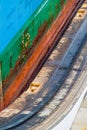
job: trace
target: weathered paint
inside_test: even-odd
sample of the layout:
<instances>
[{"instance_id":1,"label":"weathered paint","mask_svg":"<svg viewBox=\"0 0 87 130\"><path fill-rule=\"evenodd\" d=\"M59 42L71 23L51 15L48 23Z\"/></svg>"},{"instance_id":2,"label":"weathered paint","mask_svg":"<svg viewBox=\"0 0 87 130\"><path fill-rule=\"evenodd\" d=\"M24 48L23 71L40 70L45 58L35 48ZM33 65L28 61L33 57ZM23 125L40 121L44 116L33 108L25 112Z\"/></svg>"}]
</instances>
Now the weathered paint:
<instances>
[{"instance_id":1,"label":"weathered paint","mask_svg":"<svg viewBox=\"0 0 87 130\"><path fill-rule=\"evenodd\" d=\"M17 33L8 45L3 51L0 56L0 60L2 63L2 79L3 81L8 77L12 70L13 69L15 68L16 64L16 63L18 60L23 61L25 62L26 58L25 53L24 53L26 49L28 49L34 44L39 41L39 40L43 34L50 26L53 21L57 16L60 12L62 8L60 1L61 2L60 0L54 0L54 2L51 0L44 0L40 7L34 12L34 14L30 17L29 18L19 31ZM66 2L66 1L67 0L63 1Z\"/></svg>"},{"instance_id":2,"label":"weathered paint","mask_svg":"<svg viewBox=\"0 0 87 130\"><path fill-rule=\"evenodd\" d=\"M42 59L47 53L50 47L51 49L51 47L55 45L53 44L56 38L56 36L57 38L59 33L59 37L61 32L63 27L64 27L66 22L67 22L71 15L73 11L75 11L76 6L77 6L80 1L81 0L70 0L72 1L68 1L66 5L63 9L60 16L55 20L50 28L41 40L38 45L33 54L30 58L26 63L19 74L18 74L13 82L4 92L4 99L5 107L15 99L20 93L25 86L26 88L28 84L27 84L31 79L33 73L34 75L34 73L37 68L37 67L40 63Z\"/></svg>"}]
</instances>

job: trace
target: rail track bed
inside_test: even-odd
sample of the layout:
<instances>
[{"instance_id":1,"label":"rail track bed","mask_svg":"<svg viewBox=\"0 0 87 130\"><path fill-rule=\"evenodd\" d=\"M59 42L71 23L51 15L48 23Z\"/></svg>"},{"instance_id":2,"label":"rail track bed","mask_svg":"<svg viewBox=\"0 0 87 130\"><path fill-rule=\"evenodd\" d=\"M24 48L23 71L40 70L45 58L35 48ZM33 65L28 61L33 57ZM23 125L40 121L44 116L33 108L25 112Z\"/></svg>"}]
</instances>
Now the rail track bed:
<instances>
[{"instance_id":1,"label":"rail track bed","mask_svg":"<svg viewBox=\"0 0 87 130\"><path fill-rule=\"evenodd\" d=\"M12 130L16 129L17 130L27 130L29 129L44 130L44 124L46 129L48 129L52 127L55 123L56 121L56 117L60 121L67 113L72 107L71 101L73 104L79 96L79 91L81 94L81 90L85 87L84 86L82 87L78 86L78 82L80 82L80 79L85 79L85 73L83 69L83 67L87 53L87 40L86 35L87 37L87 32L85 31L84 31L87 25L87 19L86 15L87 11L87 0L86 0L82 6L79 10L61 39L44 65L40 71L27 90L13 103L7 108L0 113L0 130L12 129ZM84 73L84 76L81 75ZM82 84L83 80L82 81L80 84ZM77 95L76 97L75 99L75 95ZM54 120L54 116L55 114L55 118ZM57 113L57 117L56 116Z\"/></svg>"}]
</instances>

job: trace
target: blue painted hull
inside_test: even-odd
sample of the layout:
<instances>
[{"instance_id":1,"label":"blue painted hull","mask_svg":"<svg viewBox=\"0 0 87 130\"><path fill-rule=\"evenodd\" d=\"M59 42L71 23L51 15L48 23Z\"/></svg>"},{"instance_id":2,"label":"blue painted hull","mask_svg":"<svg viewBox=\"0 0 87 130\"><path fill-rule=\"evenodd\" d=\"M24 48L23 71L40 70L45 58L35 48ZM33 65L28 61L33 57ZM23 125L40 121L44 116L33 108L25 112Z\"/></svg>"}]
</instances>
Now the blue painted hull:
<instances>
[{"instance_id":1,"label":"blue painted hull","mask_svg":"<svg viewBox=\"0 0 87 130\"><path fill-rule=\"evenodd\" d=\"M15 35L20 29L24 24L28 18L32 15L35 10L36 10L43 0L0 0L0 13L1 11L0 16L0 52L2 52L7 45Z\"/></svg>"}]
</instances>

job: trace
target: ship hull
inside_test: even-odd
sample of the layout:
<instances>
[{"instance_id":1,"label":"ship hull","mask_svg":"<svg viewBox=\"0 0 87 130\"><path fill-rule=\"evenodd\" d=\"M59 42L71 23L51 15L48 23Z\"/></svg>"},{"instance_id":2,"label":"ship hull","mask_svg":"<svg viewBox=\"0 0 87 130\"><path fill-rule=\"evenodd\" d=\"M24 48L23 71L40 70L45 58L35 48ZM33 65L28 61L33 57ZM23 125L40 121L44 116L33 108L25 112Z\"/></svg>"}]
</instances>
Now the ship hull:
<instances>
[{"instance_id":1,"label":"ship hull","mask_svg":"<svg viewBox=\"0 0 87 130\"><path fill-rule=\"evenodd\" d=\"M74 0L62 1L61 5L60 3L60 7L57 5L59 5L58 1L55 0L54 4L52 3L49 4L47 3L48 6L47 7L51 7L52 4L52 8L53 10L50 16L49 12L48 10L48 14L46 13L47 11L46 9L44 13L44 18L42 14L42 19L41 17L42 11L41 14L39 16L39 20L40 18L43 22L42 23L39 21L37 22L40 22L40 25L38 25L37 29L32 25L34 24L27 24L30 26L27 26L24 33L22 33L23 37L27 35L27 32L30 36L28 37L30 37L35 34L33 34L33 30L32 30L31 34L29 31L30 27L34 27L33 29L36 29L35 36L34 35L31 41L29 38L29 46L31 43L31 46L37 42L38 42L37 46L34 50L32 54L27 60L19 72L15 77L15 78L8 87L4 87L3 89L3 83L2 86L2 90L3 94L1 100L1 108L2 110L5 106L6 107L18 97L24 88L27 88L30 83L35 75L33 74L37 71L38 71L41 66L42 60L43 59L45 60L50 51L52 50L53 46L55 46L56 42L54 41L59 38L61 34L62 32L63 34L64 28L63 30L65 23L67 26L68 22L66 21L68 21L71 15L75 10L75 9L78 4L79 3L83 1L77 0L78 1ZM25 59L27 57L24 52L27 52L24 50L28 49L25 47L23 51L22 49L22 59L25 55ZM23 43L24 41L21 43L26 44L27 40L25 40L25 43ZM54 16L54 14L57 10L57 12ZM42 8L44 6L41 6L41 10ZM21 39L19 36L19 40ZM15 59L15 63L17 62ZM7 82L6 80L5 84ZM46 3L44 4L46 5ZM57 8L59 7L59 9ZM48 9L50 8L46 8ZM36 16L38 16L37 14ZM45 10L45 7L44 8ZM21 56L20 57L21 59Z\"/></svg>"}]
</instances>

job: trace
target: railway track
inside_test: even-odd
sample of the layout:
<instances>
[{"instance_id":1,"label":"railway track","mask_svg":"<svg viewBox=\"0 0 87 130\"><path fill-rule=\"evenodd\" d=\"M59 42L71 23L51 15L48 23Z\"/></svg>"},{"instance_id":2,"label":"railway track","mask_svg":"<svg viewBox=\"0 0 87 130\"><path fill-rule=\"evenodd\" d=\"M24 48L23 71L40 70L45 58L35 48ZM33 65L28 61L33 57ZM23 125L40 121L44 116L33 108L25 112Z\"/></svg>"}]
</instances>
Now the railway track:
<instances>
[{"instance_id":1,"label":"railway track","mask_svg":"<svg viewBox=\"0 0 87 130\"><path fill-rule=\"evenodd\" d=\"M75 43L78 42L74 40L74 37L77 38L80 32L82 35L82 31L78 32L78 31L84 20L85 13L86 12L82 10L87 10L84 6L86 4L87 6L87 1L85 1L85 2L81 8L78 12L76 16L63 36L63 37L60 42L52 53L52 55L50 56L41 71L32 83L29 89L25 92L24 91L25 94L20 96L20 98L13 103L11 106L0 113L0 130L11 129L21 130L34 129L40 129L42 130L43 124L38 126L38 123L42 123L45 120L53 113L58 109L60 110L61 107L63 107L62 103L63 103L67 96L71 91L74 84L80 79L79 75L81 72L85 57L86 57L87 53L87 44L86 46L84 35L85 37L86 33L85 31L84 34L76 45ZM63 111L58 111L60 120L64 110L67 106L65 104ZM20 108L19 106L17 111L17 107L18 101L20 105L20 99L21 98L22 98ZM74 96L79 91L78 87L77 90L74 94ZM9 115L7 119L2 117L7 115ZM83 46L80 41L82 39L84 42ZM69 103L71 102L73 98L72 97ZM25 107L22 107L24 102ZM66 46L63 45L67 42ZM26 101L23 100L24 96ZM31 101L28 104L27 101ZM29 98L33 100L28 100ZM14 110L13 114L11 112ZM85 29L85 25L84 23L84 27ZM48 125L51 127L53 126ZM42 74L46 73L45 74L45 75ZM83 48L82 50L80 49ZM43 85L42 83L43 80ZM11 108L13 107L14 109Z\"/></svg>"}]
</instances>

